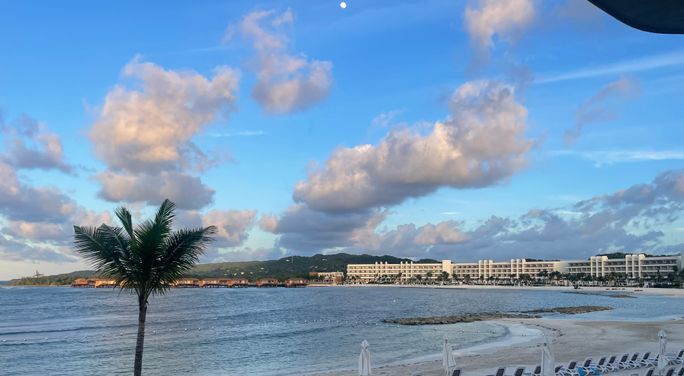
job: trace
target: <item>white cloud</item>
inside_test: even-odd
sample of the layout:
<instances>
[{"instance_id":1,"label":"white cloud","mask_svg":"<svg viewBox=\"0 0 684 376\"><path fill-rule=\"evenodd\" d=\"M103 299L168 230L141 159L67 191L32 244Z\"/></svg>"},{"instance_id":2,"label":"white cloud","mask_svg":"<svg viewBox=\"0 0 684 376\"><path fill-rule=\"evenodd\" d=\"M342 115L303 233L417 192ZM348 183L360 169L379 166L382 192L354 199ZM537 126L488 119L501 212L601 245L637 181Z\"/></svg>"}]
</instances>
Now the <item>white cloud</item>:
<instances>
[{"instance_id":1,"label":"white cloud","mask_svg":"<svg viewBox=\"0 0 684 376\"><path fill-rule=\"evenodd\" d=\"M492 216L474 226L467 226L463 222L447 221L419 226L411 223L399 225L389 230L381 227L388 212L376 210L346 213L325 213L312 210L303 205L295 205L279 217L262 218L262 229L281 235L276 246L295 253L338 252L385 254L418 258L447 258L463 260L492 259L505 259L521 257L553 259L558 258L584 258L597 253L614 251L664 253L680 250L684 245L668 240L667 228L672 227L676 232L684 207L684 170L662 172L650 183L634 185L607 195L601 195L560 207L548 209L532 209L522 216L508 218Z\"/></svg>"},{"instance_id":2,"label":"white cloud","mask_svg":"<svg viewBox=\"0 0 684 376\"><path fill-rule=\"evenodd\" d=\"M494 37L510 42L531 25L534 20L536 11L533 0L474 0L466 7L464 15L465 26L473 45L478 52L479 59L486 59L494 45Z\"/></svg>"},{"instance_id":3,"label":"white cloud","mask_svg":"<svg viewBox=\"0 0 684 376\"><path fill-rule=\"evenodd\" d=\"M595 166L598 167L620 163L630 163L652 161L677 160L684 160L684 150L554 150L550 154L561 156L576 156L594 162Z\"/></svg>"},{"instance_id":4,"label":"white cloud","mask_svg":"<svg viewBox=\"0 0 684 376\"><path fill-rule=\"evenodd\" d=\"M327 97L333 82L331 71L333 64L327 61L309 60L305 55L293 55L288 52L289 40L285 35L285 27L292 25L294 21L294 14L289 10L279 14L274 11L257 11L247 14L237 26L229 29L228 36L236 32L251 41L258 55L257 72L257 81L252 93L255 100L269 113L280 114L304 110L320 102Z\"/></svg>"},{"instance_id":5,"label":"white cloud","mask_svg":"<svg viewBox=\"0 0 684 376\"><path fill-rule=\"evenodd\" d=\"M525 138L527 110L516 101L513 87L496 82L478 81L464 84L456 90L449 101L450 117L444 121L435 123L426 135L415 129L392 130L378 145L362 145L351 148L340 148L333 152L324 167L316 168L310 172L307 180L298 182L293 195L297 202L306 203L311 209L331 212L360 210L397 204L408 198L425 196L441 187L466 188L481 187L499 183L526 167L528 154L533 142Z\"/></svg>"},{"instance_id":6,"label":"white cloud","mask_svg":"<svg viewBox=\"0 0 684 376\"><path fill-rule=\"evenodd\" d=\"M105 200L115 202L144 203L150 205L158 205L167 198L176 203L180 209L198 209L213 203L214 190L203 183L200 177L192 176L175 172L162 172L155 174L141 174L119 173L106 171L95 176L101 185L98 196Z\"/></svg>"},{"instance_id":7,"label":"white cloud","mask_svg":"<svg viewBox=\"0 0 684 376\"><path fill-rule=\"evenodd\" d=\"M256 223L257 212L253 210L218 210L216 209L203 213L193 210L182 210L177 213L177 225L185 227L198 227L217 226L217 231L212 248L232 248L242 246L249 237L249 233Z\"/></svg>"},{"instance_id":8,"label":"white cloud","mask_svg":"<svg viewBox=\"0 0 684 376\"><path fill-rule=\"evenodd\" d=\"M109 92L95 122L89 132L89 137L94 146L95 154L107 164L107 170L96 176L102 186L99 196L109 201L134 203L141 202L156 205L165 198L173 199L180 208L198 209L212 202L214 190L204 185L199 177L193 175L215 164L216 160L206 155L192 140L210 124L232 110L238 88L238 72L224 66L217 67L212 77L208 78L191 71L172 71L136 58L124 68L123 75L141 82L140 88L129 88L118 85Z\"/></svg>"},{"instance_id":9,"label":"white cloud","mask_svg":"<svg viewBox=\"0 0 684 376\"><path fill-rule=\"evenodd\" d=\"M64 161L64 155L62 143L58 135L50 131L45 124L43 124L27 115L23 115L12 123L4 124L0 118L0 130L5 142L5 149L1 158L16 168L25 169L41 169L48 170L55 169L67 173L73 172L73 168Z\"/></svg>"},{"instance_id":10,"label":"white cloud","mask_svg":"<svg viewBox=\"0 0 684 376\"><path fill-rule=\"evenodd\" d=\"M255 225L256 215L256 211L246 210L212 210L202 216L202 222L203 226L215 225L218 229L216 237L220 240L216 245L220 247L234 247L242 244L248 239L249 231Z\"/></svg>"},{"instance_id":11,"label":"white cloud","mask_svg":"<svg viewBox=\"0 0 684 376\"><path fill-rule=\"evenodd\" d=\"M572 144L576 139L580 137L584 128L589 124L597 122L602 122L614 120L618 116L608 108L618 100L622 100L634 97L640 92L639 87L637 82L627 77L623 77L604 86L595 94L583 103L578 108L575 115L575 127L565 132L565 144Z\"/></svg>"},{"instance_id":12,"label":"white cloud","mask_svg":"<svg viewBox=\"0 0 684 376\"><path fill-rule=\"evenodd\" d=\"M231 109L236 97L238 86L238 73L226 67L217 67L213 77L209 79L195 72L166 70L159 66L136 58L124 68L123 75L141 81L141 90L131 89L118 85L108 93L98 116L89 132L89 138L93 142L95 153L114 171L157 173L161 171L178 170L193 167L199 169L207 162L207 157L192 144L192 138L223 113Z\"/></svg>"},{"instance_id":13,"label":"white cloud","mask_svg":"<svg viewBox=\"0 0 684 376\"><path fill-rule=\"evenodd\" d=\"M622 75L668 67L680 66L684 65L684 52L680 51L674 51L674 52L630 59L610 64L583 68L576 70L554 74L540 75L539 79L535 79L534 82L539 84L581 79L593 78L597 77Z\"/></svg>"}]
</instances>

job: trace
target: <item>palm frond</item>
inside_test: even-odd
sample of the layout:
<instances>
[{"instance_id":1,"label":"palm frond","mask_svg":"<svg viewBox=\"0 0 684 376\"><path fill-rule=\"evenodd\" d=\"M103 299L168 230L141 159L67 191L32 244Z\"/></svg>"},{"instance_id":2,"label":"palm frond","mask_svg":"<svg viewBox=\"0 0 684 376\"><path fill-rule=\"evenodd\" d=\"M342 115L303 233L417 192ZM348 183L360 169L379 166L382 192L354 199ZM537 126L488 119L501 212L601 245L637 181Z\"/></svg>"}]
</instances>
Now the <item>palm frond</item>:
<instances>
[{"instance_id":1,"label":"palm frond","mask_svg":"<svg viewBox=\"0 0 684 376\"><path fill-rule=\"evenodd\" d=\"M199 261L199 257L203 254L209 244L213 240L212 235L216 234L216 229L213 225L205 228L185 229L174 231L165 241L158 256L158 265L154 270L154 278L153 283L154 289L154 293L164 293L167 288L173 283L184 276L191 269L193 265Z\"/></svg>"},{"instance_id":2,"label":"palm frond","mask_svg":"<svg viewBox=\"0 0 684 376\"><path fill-rule=\"evenodd\" d=\"M166 234L170 233L172 224L175 218L175 210L176 204L169 200L170 199L165 199L158 210L154 221L158 226L164 230Z\"/></svg>"},{"instance_id":3,"label":"palm frond","mask_svg":"<svg viewBox=\"0 0 684 376\"><path fill-rule=\"evenodd\" d=\"M131 276L130 273L131 269L129 266L130 262L127 258L126 247L125 241L121 242L117 239L117 229L102 224L99 228L83 226L74 226L74 233L75 251L79 254L102 274L114 278L118 281L128 280Z\"/></svg>"},{"instance_id":4,"label":"palm frond","mask_svg":"<svg viewBox=\"0 0 684 376\"><path fill-rule=\"evenodd\" d=\"M131 214L126 208L120 207L115 212L123 227L115 227L104 224L97 228L74 226L74 239L76 252L80 254L102 274L114 278L122 287L134 290L138 296L140 305L145 304L150 294L163 293L176 281L184 276L198 260L212 239L212 235L216 233L216 228L212 226L204 228L173 230L172 225L175 215L175 203L165 199L153 220L147 220L134 227Z\"/></svg>"},{"instance_id":5,"label":"palm frond","mask_svg":"<svg viewBox=\"0 0 684 376\"><path fill-rule=\"evenodd\" d=\"M115 214L119 220L130 239L134 239L133 226L132 221L132 217L130 211L124 207L120 207L115 210Z\"/></svg>"}]
</instances>

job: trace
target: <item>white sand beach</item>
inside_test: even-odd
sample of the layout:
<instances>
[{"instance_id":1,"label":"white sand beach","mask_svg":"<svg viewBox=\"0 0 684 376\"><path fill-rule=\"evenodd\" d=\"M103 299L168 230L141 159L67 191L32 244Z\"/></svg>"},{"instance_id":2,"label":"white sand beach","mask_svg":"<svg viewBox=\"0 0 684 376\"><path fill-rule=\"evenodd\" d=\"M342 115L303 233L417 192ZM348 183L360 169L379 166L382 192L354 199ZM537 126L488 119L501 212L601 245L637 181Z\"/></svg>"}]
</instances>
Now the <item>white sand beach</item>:
<instances>
[{"instance_id":1,"label":"white sand beach","mask_svg":"<svg viewBox=\"0 0 684 376\"><path fill-rule=\"evenodd\" d=\"M465 375L481 375L494 374L498 367L508 367L507 374L512 374L516 367L525 366L531 369L540 363L541 353L539 345L544 335L552 339L552 347L558 365L574 360L580 362L590 357L597 361L600 357L635 352L656 354L658 350L657 332L663 328L668 334L668 352L676 352L684 348L684 311L681 318L662 321L602 321L559 319L505 319L492 322L508 327L510 334L502 340L461 350L456 350L455 355L458 366ZM443 375L440 356L434 356L421 358L401 364L374 366L373 374L379 376L411 376L415 375L430 376ZM684 289L638 289L628 288L620 291L626 293L656 295L679 296L684 297ZM358 374L355 370L316 373L315 376L354 376ZM569 287L503 287L525 289L555 289L571 291ZM645 374L646 369L610 373L616 375ZM474 288L478 289L501 288L493 286L451 286L438 288ZM605 292L606 288L583 288L578 292L593 293Z\"/></svg>"},{"instance_id":2,"label":"white sand beach","mask_svg":"<svg viewBox=\"0 0 684 376\"><path fill-rule=\"evenodd\" d=\"M507 374L511 374L516 366L525 366L532 368L540 362L540 350L538 346L544 333L552 339L552 347L558 364L567 363L572 360L583 361L590 356L596 360L602 356L627 353L651 351L653 354L657 353L658 344L657 333L660 328L666 330L670 339L668 346L669 352L674 352L684 348L684 320L676 320L652 322L563 320L539 319L517 319L515 320L500 320L496 322L510 327L512 335L500 342L480 346L455 352L456 361L465 375L478 375L495 374L496 368L505 366L509 368ZM409 364L388 365L381 367L374 367L373 374L379 376L419 375L428 376L443 376L440 358ZM318 372L315 376L356 376L357 371ZM639 373L646 374L645 369L611 373L615 375ZM523 331L520 326L529 329Z\"/></svg>"}]
</instances>

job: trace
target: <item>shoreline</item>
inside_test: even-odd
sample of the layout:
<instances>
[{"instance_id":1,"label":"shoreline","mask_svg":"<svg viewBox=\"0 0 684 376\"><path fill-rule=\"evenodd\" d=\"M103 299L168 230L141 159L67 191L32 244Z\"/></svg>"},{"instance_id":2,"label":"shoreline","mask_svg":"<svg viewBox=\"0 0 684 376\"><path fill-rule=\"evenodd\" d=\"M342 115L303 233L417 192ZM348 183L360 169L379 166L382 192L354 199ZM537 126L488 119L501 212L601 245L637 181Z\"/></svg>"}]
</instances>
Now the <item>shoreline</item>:
<instances>
[{"instance_id":1,"label":"shoreline","mask_svg":"<svg viewBox=\"0 0 684 376\"><path fill-rule=\"evenodd\" d=\"M650 295L676 297L684 297L684 288L655 288L623 287L615 288L611 287L587 286L575 289L571 286L511 286L489 285L419 285L369 284L357 284L353 285L317 285L308 287L332 287L355 288L367 288L371 287L382 288L410 288L445 289L478 290L518 290L531 291L535 290L544 291L561 291L580 294L585 293L589 294L596 293L601 293L604 295L617 294L622 293L638 295Z\"/></svg>"},{"instance_id":2,"label":"shoreline","mask_svg":"<svg viewBox=\"0 0 684 376\"><path fill-rule=\"evenodd\" d=\"M557 364L567 363L572 360L581 362L590 357L597 361L602 357L618 354L650 351L653 354L657 353L658 344L657 331L664 328L668 334L668 352L674 352L684 348L684 320L648 321L599 321L539 318L541 319L507 319L491 321L491 323L506 326L510 331L508 335L489 342L453 351L457 366L465 374L470 375L493 374L498 367L506 367L509 374L514 368L523 366L530 369L539 364L541 351L539 346L545 335L550 339ZM379 376L411 375L434 376L443 375L441 364L441 354L431 354L398 362L373 367L373 374ZM356 376L355 368L345 370L328 371L306 374L310 376Z\"/></svg>"},{"instance_id":3,"label":"shoreline","mask_svg":"<svg viewBox=\"0 0 684 376\"><path fill-rule=\"evenodd\" d=\"M635 296L643 295L675 297L684 297L684 288L653 288L623 287L615 288L611 287L585 286L575 290L572 286L515 286L493 285L405 285L383 284L340 284L336 285L320 284L312 284L302 288L392 288L415 289L435 289L458 290L497 290L544 291L561 291L569 293L586 294L616 295L623 294L632 294ZM9 285L0 285L0 288L22 288L45 287L59 288L60 287L72 287L69 285ZM257 288L259 287L242 287L241 289ZM266 287L270 289L279 289L279 287Z\"/></svg>"}]
</instances>

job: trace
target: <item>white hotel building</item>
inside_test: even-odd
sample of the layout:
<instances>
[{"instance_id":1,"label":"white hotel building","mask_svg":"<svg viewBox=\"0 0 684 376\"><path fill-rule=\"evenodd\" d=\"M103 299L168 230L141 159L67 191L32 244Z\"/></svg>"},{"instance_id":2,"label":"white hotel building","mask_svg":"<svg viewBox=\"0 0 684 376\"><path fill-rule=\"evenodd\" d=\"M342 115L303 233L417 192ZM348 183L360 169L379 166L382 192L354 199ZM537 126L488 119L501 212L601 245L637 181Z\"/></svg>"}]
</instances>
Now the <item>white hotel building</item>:
<instances>
[{"instance_id":1,"label":"white hotel building","mask_svg":"<svg viewBox=\"0 0 684 376\"><path fill-rule=\"evenodd\" d=\"M668 256L648 256L642 253L627 254L624 258L610 259L606 256L593 256L586 260L555 260L551 261L518 259L507 261L479 260L478 262L460 263L444 260L439 263L425 263L403 262L396 264L383 263L365 264L348 264L347 269L347 278L365 283L388 277L398 277L398 281L405 282L420 276L421 279L437 279L444 271L451 277L476 280L485 279L505 279L518 278L522 275L528 275L533 278L538 276L542 272L550 273L555 271L568 275L577 275L590 276L595 278L608 276L612 273L631 279L655 277L659 275L666 276L670 273L680 270L684 253Z\"/></svg>"}]
</instances>

